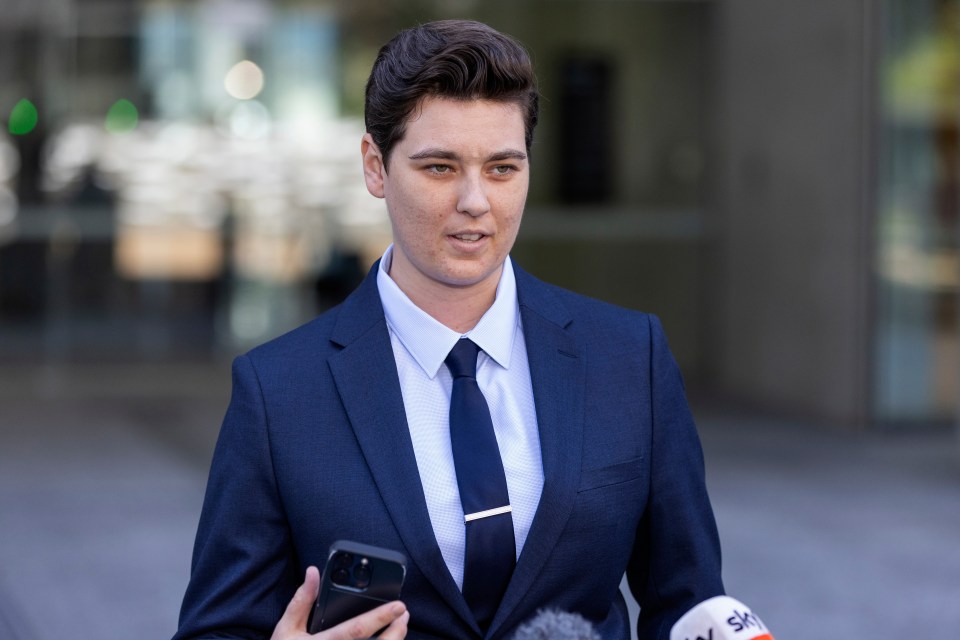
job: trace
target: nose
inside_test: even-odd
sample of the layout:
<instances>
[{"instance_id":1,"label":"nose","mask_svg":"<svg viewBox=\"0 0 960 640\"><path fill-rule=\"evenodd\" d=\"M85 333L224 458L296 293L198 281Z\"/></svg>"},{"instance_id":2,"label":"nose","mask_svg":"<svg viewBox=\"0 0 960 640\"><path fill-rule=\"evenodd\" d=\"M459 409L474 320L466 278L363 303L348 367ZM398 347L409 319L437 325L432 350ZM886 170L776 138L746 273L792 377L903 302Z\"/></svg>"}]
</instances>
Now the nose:
<instances>
[{"instance_id":1,"label":"nose","mask_svg":"<svg viewBox=\"0 0 960 640\"><path fill-rule=\"evenodd\" d=\"M490 204L486 194L484 185L481 177L474 175L465 175L461 181L458 196L457 211L475 217L482 215L490 210Z\"/></svg>"}]
</instances>

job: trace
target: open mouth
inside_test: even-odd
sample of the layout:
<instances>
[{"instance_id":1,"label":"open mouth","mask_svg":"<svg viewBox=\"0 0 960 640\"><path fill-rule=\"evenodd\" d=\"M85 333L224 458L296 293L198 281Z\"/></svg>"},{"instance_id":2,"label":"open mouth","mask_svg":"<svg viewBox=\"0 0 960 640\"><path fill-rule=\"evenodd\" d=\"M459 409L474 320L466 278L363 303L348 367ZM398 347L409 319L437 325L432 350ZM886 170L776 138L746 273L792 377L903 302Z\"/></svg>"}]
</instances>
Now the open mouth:
<instances>
[{"instance_id":1,"label":"open mouth","mask_svg":"<svg viewBox=\"0 0 960 640\"><path fill-rule=\"evenodd\" d=\"M469 242L474 242L478 241L482 238L485 237L484 234L478 233L464 233L462 234L454 234L453 237L460 241Z\"/></svg>"}]
</instances>

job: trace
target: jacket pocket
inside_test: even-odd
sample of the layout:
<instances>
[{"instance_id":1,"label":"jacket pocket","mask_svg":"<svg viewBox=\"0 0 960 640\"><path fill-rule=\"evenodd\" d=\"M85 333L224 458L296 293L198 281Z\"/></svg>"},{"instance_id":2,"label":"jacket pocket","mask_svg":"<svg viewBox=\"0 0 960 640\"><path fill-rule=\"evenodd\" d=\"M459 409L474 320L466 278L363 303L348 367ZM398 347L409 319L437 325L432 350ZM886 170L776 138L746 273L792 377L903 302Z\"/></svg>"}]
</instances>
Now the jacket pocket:
<instances>
[{"instance_id":1,"label":"jacket pocket","mask_svg":"<svg viewBox=\"0 0 960 640\"><path fill-rule=\"evenodd\" d=\"M642 458L638 457L627 461L599 468L582 470L578 493L631 481L640 477L643 471Z\"/></svg>"}]
</instances>

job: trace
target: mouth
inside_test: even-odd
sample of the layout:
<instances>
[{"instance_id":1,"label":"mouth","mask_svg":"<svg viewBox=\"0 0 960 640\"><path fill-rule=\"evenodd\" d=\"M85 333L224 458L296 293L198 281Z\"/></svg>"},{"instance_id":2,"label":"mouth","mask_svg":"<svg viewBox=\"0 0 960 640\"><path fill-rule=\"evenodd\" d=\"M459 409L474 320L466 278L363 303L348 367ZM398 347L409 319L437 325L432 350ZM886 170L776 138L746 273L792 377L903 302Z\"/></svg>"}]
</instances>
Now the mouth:
<instances>
[{"instance_id":1,"label":"mouth","mask_svg":"<svg viewBox=\"0 0 960 640\"><path fill-rule=\"evenodd\" d=\"M487 236L486 234L475 232L472 233L462 233L452 234L452 237L460 241L465 242L476 242Z\"/></svg>"}]
</instances>

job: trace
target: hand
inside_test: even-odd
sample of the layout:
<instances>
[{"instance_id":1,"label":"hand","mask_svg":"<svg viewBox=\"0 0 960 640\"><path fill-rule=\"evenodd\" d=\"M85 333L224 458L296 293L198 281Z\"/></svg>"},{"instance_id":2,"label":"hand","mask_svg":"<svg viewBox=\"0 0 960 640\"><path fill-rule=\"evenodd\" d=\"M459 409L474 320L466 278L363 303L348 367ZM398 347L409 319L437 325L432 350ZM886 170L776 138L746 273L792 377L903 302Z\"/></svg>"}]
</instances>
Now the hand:
<instances>
[{"instance_id":1,"label":"hand","mask_svg":"<svg viewBox=\"0 0 960 640\"><path fill-rule=\"evenodd\" d=\"M382 640L400 640L406 637L409 613L403 603L399 601L391 602L342 623L332 628L313 635L307 633L306 626L310 612L318 593L320 580L319 571L312 566L307 569L304 582L297 590L274 630L271 640L305 640L311 638L321 640L356 640L367 639L378 630L387 627L378 637Z\"/></svg>"}]
</instances>

